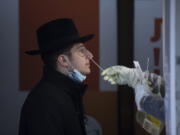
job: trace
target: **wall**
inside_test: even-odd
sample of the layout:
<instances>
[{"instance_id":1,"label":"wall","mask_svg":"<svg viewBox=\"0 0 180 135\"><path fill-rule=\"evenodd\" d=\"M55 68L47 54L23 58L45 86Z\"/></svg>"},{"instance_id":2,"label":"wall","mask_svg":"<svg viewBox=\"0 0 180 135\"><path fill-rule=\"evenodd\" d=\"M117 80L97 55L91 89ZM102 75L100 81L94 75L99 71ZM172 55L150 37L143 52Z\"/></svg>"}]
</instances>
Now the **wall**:
<instances>
[{"instance_id":1,"label":"wall","mask_svg":"<svg viewBox=\"0 0 180 135\"><path fill-rule=\"evenodd\" d=\"M117 65L117 52L118 54L117 47L117 0L100 0L99 9L99 20L100 37L99 42L100 46L99 53L100 65L103 67L101 68L106 68L110 66ZM117 89L117 87L109 84L110 83L105 82L102 78L98 78L100 79L100 89L104 91L108 91L111 90L116 91Z\"/></svg>"},{"instance_id":2,"label":"wall","mask_svg":"<svg viewBox=\"0 0 180 135\"><path fill-rule=\"evenodd\" d=\"M154 72L154 70L160 70L162 74L162 32L161 30L162 26L160 22L160 25L156 24L156 19L162 19L162 0L135 0L135 15L134 34L134 59L139 61L141 66L144 72L147 68L147 61L149 57L149 71ZM159 55L157 58L154 53L154 48L158 48L160 50ZM154 41L151 40L155 37L158 37L158 39ZM160 62L156 64L156 61L158 61ZM158 25L158 27L155 26Z\"/></svg>"},{"instance_id":3,"label":"wall","mask_svg":"<svg viewBox=\"0 0 180 135\"><path fill-rule=\"evenodd\" d=\"M64 1L56 0L52 1L48 0L38 0L40 1L33 0L29 1L19 0L20 8L19 6L20 32L20 90L28 90L32 88L35 84L41 77L42 71L42 64L40 56L30 56L23 53L28 50L32 50L36 49L38 45L35 32L37 28L46 22L59 18L72 18L81 36L91 34L95 34L93 39L85 43L86 47L92 52L94 56L94 60L99 63L99 1L95 0L88 1L80 0L75 1L73 0ZM87 82L89 85L89 89L98 91L99 87L99 70L96 66L92 64L91 67L92 73L87 77Z\"/></svg>"},{"instance_id":4,"label":"wall","mask_svg":"<svg viewBox=\"0 0 180 135\"><path fill-rule=\"evenodd\" d=\"M7 0L2 2L1 1L0 8L0 58L0 66L1 64L0 71L0 135L16 135L17 133L18 123L20 111L20 108L22 104L27 93L23 92L20 92L18 88L19 78L18 79L19 73L18 68L19 70L18 59L19 55L18 52L18 45L19 41L18 40L19 31L18 26L18 0Z\"/></svg>"},{"instance_id":5,"label":"wall","mask_svg":"<svg viewBox=\"0 0 180 135\"><path fill-rule=\"evenodd\" d=\"M177 123L176 127L177 131L177 135L180 135L180 117L179 119L180 111L180 82L179 84L180 76L180 37L179 39L180 35L180 7L179 9L180 5L180 1L178 0L176 0L176 110L177 108L176 113L176 123Z\"/></svg>"}]
</instances>

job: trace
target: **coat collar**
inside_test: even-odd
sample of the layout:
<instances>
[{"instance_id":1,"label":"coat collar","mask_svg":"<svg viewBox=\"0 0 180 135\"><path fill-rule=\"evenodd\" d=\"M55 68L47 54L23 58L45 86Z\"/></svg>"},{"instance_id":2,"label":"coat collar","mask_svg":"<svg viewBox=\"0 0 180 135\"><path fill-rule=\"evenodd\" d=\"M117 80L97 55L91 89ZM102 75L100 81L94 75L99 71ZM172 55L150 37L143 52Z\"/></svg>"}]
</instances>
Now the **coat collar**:
<instances>
[{"instance_id":1,"label":"coat collar","mask_svg":"<svg viewBox=\"0 0 180 135\"><path fill-rule=\"evenodd\" d=\"M75 81L69 77L57 71L50 67L46 66L45 65L43 75L43 79L47 80L48 81L49 81L55 85L60 89L62 89L63 85L64 86L68 88L67 89L63 89L66 92L73 96L83 96L87 87L88 86L82 83L78 83L80 82Z\"/></svg>"}]
</instances>

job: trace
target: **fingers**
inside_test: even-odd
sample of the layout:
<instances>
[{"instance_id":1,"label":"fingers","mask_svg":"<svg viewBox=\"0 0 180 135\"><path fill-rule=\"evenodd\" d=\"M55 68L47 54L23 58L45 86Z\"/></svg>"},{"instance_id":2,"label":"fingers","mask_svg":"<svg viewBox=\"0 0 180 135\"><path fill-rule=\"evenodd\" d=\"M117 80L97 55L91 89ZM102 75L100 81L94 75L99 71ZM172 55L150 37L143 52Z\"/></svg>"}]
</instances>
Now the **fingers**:
<instances>
[{"instance_id":1,"label":"fingers","mask_svg":"<svg viewBox=\"0 0 180 135\"><path fill-rule=\"evenodd\" d=\"M119 84L124 85L122 84L127 84L127 83L129 79L130 72L130 68L129 68L122 66L113 66L111 67L110 67L104 70L101 74L103 76L104 80L105 80L111 83L112 84Z\"/></svg>"},{"instance_id":2,"label":"fingers","mask_svg":"<svg viewBox=\"0 0 180 135\"><path fill-rule=\"evenodd\" d=\"M113 67L111 67L106 69L100 74L103 76L105 77L103 77L105 81L107 81L112 85L116 84L115 80L114 82L114 78L115 70L114 72Z\"/></svg>"},{"instance_id":3,"label":"fingers","mask_svg":"<svg viewBox=\"0 0 180 135\"><path fill-rule=\"evenodd\" d=\"M112 66L104 70L101 74L102 76L107 75L113 75L120 72L123 72L124 69L127 69L123 66Z\"/></svg>"},{"instance_id":4,"label":"fingers","mask_svg":"<svg viewBox=\"0 0 180 135\"><path fill-rule=\"evenodd\" d=\"M106 81L107 81L113 85L116 84L115 79L114 78L109 76L105 76L104 79Z\"/></svg>"}]
</instances>

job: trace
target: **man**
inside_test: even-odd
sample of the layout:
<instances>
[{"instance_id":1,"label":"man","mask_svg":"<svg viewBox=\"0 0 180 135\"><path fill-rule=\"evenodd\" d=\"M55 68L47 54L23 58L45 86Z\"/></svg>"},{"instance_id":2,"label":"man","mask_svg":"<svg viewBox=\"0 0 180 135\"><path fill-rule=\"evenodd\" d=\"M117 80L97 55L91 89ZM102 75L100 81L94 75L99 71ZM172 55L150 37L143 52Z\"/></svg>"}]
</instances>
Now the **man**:
<instances>
[{"instance_id":1,"label":"man","mask_svg":"<svg viewBox=\"0 0 180 135\"><path fill-rule=\"evenodd\" d=\"M92 53L87 50L84 45L85 42L93 38L93 34L81 37L80 36L72 20L64 18L65 19L57 19L49 22L41 26L37 31L37 37L39 46L39 50L33 50L25 52L30 55L41 55L44 65L44 70L43 75L41 79L33 89L28 96L23 106L21 113L19 132L19 135L86 135L84 121L84 116L82 98L84 92L86 88L86 85L82 84L88 74L91 72L90 67L90 60L93 56Z\"/></svg>"},{"instance_id":2,"label":"man","mask_svg":"<svg viewBox=\"0 0 180 135\"><path fill-rule=\"evenodd\" d=\"M164 101L161 95L160 96L161 91L164 91L164 84L163 79L159 76L153 73L143 72L139 71L139 69L135 68L128 68L124 66L113 66L106 69L102 72L102 74L104 77L104 79L108 81L112 84L127 85L133 88L134 88L135 96L135 100L137 107L138 111L146 112L157 118L163 122L165 122L165 114Z\"/></svg>"}]
</instances>

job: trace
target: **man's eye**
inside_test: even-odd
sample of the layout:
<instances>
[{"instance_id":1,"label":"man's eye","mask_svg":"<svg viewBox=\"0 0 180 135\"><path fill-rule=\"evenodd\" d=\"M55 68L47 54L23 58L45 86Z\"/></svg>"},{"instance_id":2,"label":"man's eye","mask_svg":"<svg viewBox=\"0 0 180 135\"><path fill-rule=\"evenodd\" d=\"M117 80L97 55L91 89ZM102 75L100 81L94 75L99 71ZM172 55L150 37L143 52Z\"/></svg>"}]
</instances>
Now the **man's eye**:
<instances>
[{"instance_id":1,"label":"man's eye","mask_svg":"<svg viewBox=\"0 0 180 135\"><path fill-rule=\"evenodd\" d=\"M85 52L86 49L84 48L80 48L79 51L81 52Z\"/></svg>"}]
</instances>

